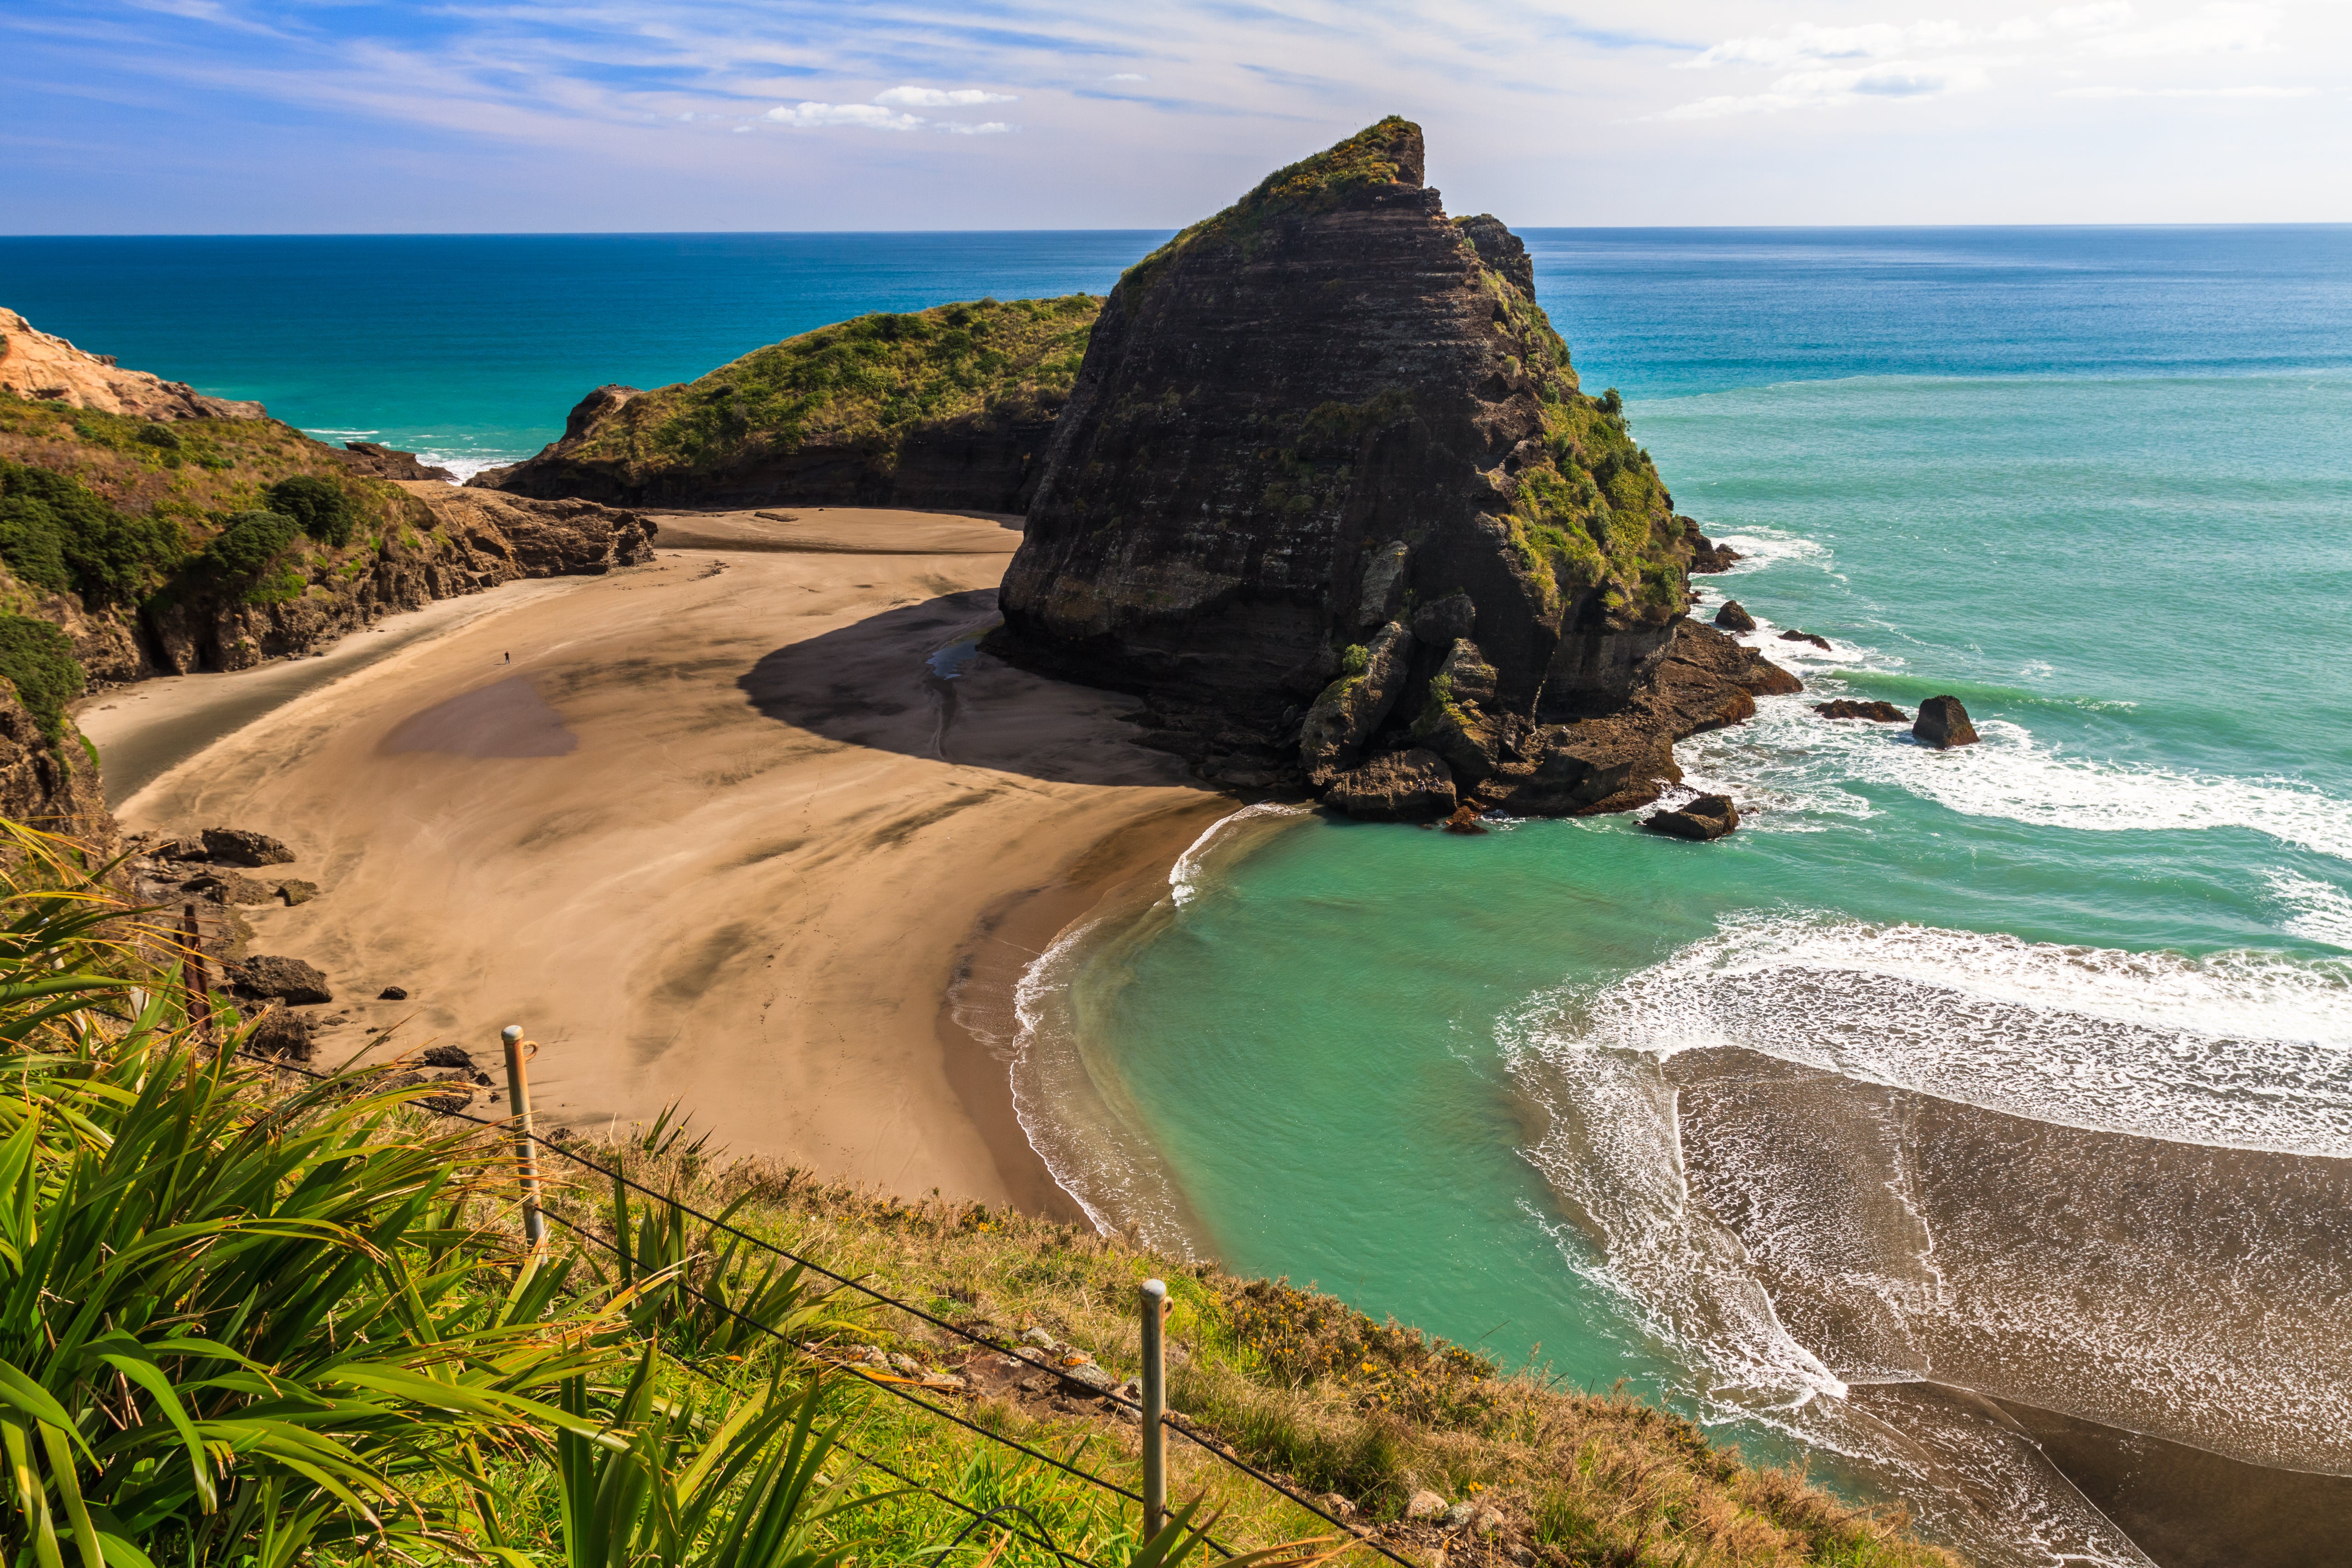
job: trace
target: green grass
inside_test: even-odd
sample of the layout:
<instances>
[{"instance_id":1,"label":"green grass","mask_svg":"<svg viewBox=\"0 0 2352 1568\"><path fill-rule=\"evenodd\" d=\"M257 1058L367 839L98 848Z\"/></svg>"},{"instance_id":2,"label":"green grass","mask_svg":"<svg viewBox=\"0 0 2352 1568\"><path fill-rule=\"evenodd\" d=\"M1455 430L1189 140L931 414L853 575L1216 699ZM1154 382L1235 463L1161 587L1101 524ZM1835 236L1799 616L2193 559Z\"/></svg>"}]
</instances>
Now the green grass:
<instances>
[{"instance_id":1,"label":"green grass","mask_svg":"<svg viewBox=\"0 0 2352 1568\"><path fill-rule=\"evenodd\" d=\"M595 426L566 455L574 461L616 466L635 478L664 468L714 469L761 454L786 454L813 444L890 448L918 430L969 419L994 427L1047 419L1068 396L1101 300L1074 294L1060 299L956 303L915 312L864 315L760 349L697 380L641 394Z\"/></svg>"}]
</instances>

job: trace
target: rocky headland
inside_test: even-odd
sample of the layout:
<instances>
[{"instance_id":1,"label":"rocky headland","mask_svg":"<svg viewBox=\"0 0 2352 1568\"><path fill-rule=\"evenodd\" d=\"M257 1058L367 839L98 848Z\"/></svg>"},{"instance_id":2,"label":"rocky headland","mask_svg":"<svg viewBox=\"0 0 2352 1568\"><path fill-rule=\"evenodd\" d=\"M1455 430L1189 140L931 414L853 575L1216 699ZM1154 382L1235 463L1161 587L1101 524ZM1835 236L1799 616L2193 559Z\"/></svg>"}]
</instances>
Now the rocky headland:
<instances>
[{"instance_id":1,"label":"rocky headland","mask_svg":"<svg viewBox=\"0 0 2352 1568\"><path fill-rule=\"evenodd\" d=\"M1075 376L1101 300L1078 294L1059 299L955 303L916 312L866 315L766 346L691 382L646 392L615 384L593 389L570 412L563 437L524 463L476 475L470 485L531 498L578 498L616 504L735 507L794 504L1017 512L1026 509L1042 452Z\"/></svg>"},{"instance_id":2,"label":"rocky headland","mask_svg":"<svg viewBox=\"0 0 2352 1568\"><path fill-rule=\"evenodd\" d=\"M1105 304L1046 453L991 647L1032 668L1139 694L1162 742L1232 788L1303 788L1360 817L1444 817L1465 802L1543 815L1622 810L1651 802L1678 775L1673 741L1748 717L1756 695L1799 689L1795 678L1720 633L1690 622L1688 572L1704 542L1628 431L1616 394L1586 395L1534 292L1532 262L1522 242L1493 216L1449 217L1424 179L1421 130L1394 117L1266 180L1230 208L1188 229L1126 273Z\"/></svg>"},{"instance_id":3,"label":"rocky headland","mask_svg":"<svg viewBox=\"0 0 2352 1568\"><path fill-rule=\"evenodd\" d=\"M650 560L655 525L640 515L580 500L544 501L457 488L409 454L364 443L333 448L266 415L261 405L207 398L26 328L15 313L0 311L0 384L17 395L0 396L0 814L108 843L114 830L97 784L97 756L76 731L68 705L92 689L155 676L246 668L273 658L307 655L388 615L522 578L601 573Z\"/></svg>"}]
</instances>

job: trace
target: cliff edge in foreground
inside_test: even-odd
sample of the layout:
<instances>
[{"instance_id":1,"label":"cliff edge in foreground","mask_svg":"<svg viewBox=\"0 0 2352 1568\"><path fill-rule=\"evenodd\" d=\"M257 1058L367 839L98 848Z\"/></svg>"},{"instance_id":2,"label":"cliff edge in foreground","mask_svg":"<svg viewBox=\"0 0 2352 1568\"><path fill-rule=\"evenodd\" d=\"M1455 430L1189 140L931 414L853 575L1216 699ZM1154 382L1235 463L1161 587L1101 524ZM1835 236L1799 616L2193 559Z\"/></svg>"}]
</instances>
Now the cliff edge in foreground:
<instances>
[{"instance_id":1,"label":"cliff edge in foreground","mask_svg":"<svg viewBox=\"0 0 2352 1568\"><path fill-rule=\"evenodd\" d=\"M1449 218L1424 175L1420 128L1394 117L1267 179L1232 207L1186 230L1125 274L1104 307L1044 462L1024 540L1003 587L1001 652L1064 676L1144 694L1170 738L1211 776L1241 787L1305 784L1359 816L1425 816L1464 798L1538 814L1623 809L1653 800L1675 770L1672 740L1748 715L1754 693L1795 689L1794 678L1684 616L1696 533L1627 430L1616 395L1587 396L1535 295L1526 247L1494 217Z\"/></svg>"}]
</instances>

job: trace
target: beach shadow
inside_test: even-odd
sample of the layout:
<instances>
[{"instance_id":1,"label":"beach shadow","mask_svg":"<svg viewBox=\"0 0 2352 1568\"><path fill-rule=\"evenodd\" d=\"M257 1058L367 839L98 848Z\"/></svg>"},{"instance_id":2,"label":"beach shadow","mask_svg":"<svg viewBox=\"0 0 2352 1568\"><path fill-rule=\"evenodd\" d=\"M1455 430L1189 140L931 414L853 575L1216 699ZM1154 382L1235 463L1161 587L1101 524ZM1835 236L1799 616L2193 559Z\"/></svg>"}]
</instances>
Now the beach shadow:
<instances>
[{"instance_id":1,"label":"beach shadow","mask_svg":"<svg viewBox=\"0 0 2352 1568\"><path fill-rule=\"evenodd\" d=\"M1133 698L1033 675L977 650L977 638L996 622L996 591L980 588L899 606L763 655L737 682L755 709L766 717L839 742L1012 773L1048 782L1102 784L1169 784L1177 766L1168 755L1135 744L1137 731L1118 719L1136 706Z\"/></svg>"}]
</instances>

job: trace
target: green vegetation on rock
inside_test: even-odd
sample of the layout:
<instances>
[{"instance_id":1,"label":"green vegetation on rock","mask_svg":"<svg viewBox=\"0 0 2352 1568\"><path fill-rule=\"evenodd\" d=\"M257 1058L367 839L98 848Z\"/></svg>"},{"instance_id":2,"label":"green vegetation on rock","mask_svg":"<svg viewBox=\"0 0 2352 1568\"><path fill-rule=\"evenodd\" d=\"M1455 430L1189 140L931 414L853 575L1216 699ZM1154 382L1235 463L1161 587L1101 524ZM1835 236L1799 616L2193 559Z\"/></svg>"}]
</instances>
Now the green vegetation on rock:
<instances>
[{"instance_id":1,"label":"green vegetation on rock","mask_svg":"<svg viewBox=\"0 0 2352 1568\"><path fill-rule=\"evenodd\" d=\"M56 592L77 592L90 605L131 603L150 593L177 566L185 550L181 530L171 518L124 514L71 475L0 459L0 556L19 579Z\"/></svg>"},{"instance_id":2,"label":"green vegetation on rock","mask_svg":"<svg viewBox=\"0 0 2352 1568\"><path fill-rule=\"evenodd\" d=\"M893 445L918 429L970 417L996 426L1048 419L1068 395L1102 301L1083 294L1055 299L956 303L909 313L870 314L808 332L753 352L695 381L640 394L589 430L564 456L581 462L619 462L637 469L674 466L694 470L719 468L751 454L790 452L809 445Z\"/></svg>"},{"instance_id":3,"label":"green vegetation on rock","mask_svg":"<svg viewBox=\"0 0 2352 1568\"><path fill-rule=\"evenodd\" d=\"M322 543L338 548L349 544L357 519L357 510L342 484L313 475L297 475L274 483L266 490L268 510L295 518L305 534Z\"/></svg>"},{"instance_id":4,"label":"green vegetation on rock","mask_svg":"<svg viewBox=\"0 0 2352 1568\"><path fill-rule=\"evenodd\" d=\"M66 724L66 705L84 690L85 674L64 631L50 622L19 615L0 615L0 677L8 679L53 746L60 746Z\"/></svg>"},{"instance_id":5,"label":"green vegetation on rock","mask_svg":"<svg viewBox=\"0 0 2352 1568\"><path fill-rule=\"evenodd\" d=\"M1187 227L1128 269L1120 281L1130 300L1150 287L1166 265L1186 250L1202 244L1232 243L1252 253L1262 230L1278 217L1327 211L1356 190L1395 184L1420 157L1421 132L1417 124L1393 114L1319 153L1274 172L1232 205Z\"/></svg>"}]
</instances>

